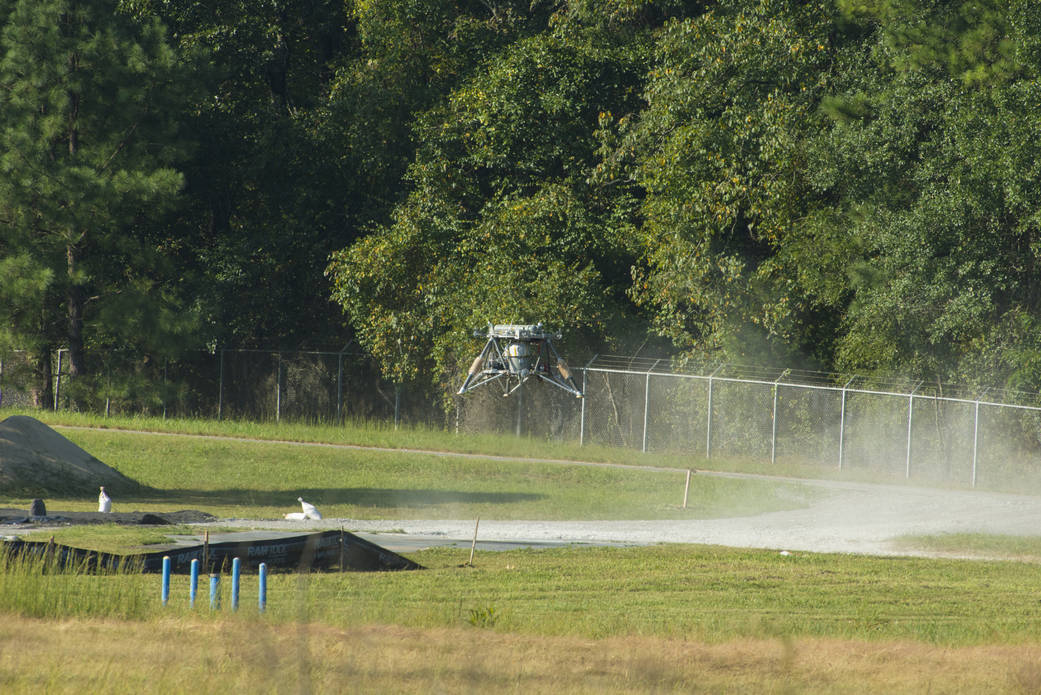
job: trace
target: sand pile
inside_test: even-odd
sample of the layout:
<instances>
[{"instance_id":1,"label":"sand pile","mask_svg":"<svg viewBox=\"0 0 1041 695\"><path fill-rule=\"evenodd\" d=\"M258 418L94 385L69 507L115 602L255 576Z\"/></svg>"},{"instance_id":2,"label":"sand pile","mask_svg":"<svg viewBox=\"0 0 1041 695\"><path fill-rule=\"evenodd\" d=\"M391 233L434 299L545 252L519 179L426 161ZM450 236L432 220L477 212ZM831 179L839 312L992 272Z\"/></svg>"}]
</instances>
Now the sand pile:
<instances>
[{"instance_id":1,"label":"sand pile","mask_svg":"<svg viewBox=\"0 0 1041 695\"><path fill-rule=\"evenodd\" d=\"M141 485L102 462L67 439L48 426L30 416L10 416L0 423L0 490L6 496L73 496L96 497L100 485L115 493L140 492Z\"/></svg>"}]
</instances>

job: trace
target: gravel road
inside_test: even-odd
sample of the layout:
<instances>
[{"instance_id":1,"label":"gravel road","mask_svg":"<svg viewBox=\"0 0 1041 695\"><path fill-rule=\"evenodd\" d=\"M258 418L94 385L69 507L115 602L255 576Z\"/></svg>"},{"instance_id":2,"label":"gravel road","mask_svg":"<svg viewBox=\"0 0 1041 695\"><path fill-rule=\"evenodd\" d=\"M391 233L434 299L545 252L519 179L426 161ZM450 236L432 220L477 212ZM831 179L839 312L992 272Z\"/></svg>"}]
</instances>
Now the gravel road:
<instances>
[{"instance_id":1,"label":"gravel road","mask_svg":"<svg viewBox=\"0 0 1041 695\"><path fill-rule=\"evenodd\" d=\"M826 481L800 481L827 491L809 508L740 517L685 521L504 521L481 518L477 531L480 543L543 544L578 543L595 544L691 543L781 550L886 555L939 555L935 553L907 549L896 542L901 536L968 532L1028 536L1041 534L1041 497L974 491L947 491L914 487ZM245 520L236 519L213 522L213 526L295 530L341 527L388 543L409 535L429 544L470 543L474 534L475 520L386 520L326 519L321 521ZM763 477L701 472L700 474L734 477Z\"/></svg>"}]
</instances>

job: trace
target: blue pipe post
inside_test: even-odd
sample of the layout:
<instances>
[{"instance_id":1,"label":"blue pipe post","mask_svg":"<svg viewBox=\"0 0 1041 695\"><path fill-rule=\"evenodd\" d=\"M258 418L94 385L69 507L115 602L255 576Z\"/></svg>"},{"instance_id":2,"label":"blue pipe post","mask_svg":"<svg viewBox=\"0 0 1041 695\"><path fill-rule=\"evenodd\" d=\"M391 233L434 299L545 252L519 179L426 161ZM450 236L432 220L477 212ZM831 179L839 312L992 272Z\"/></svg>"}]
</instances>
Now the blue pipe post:
<instances>
[{"instance_id":1,"label":"blue pipe post","mask_svg":"<svg viewBox=\"0 0 1041 695\"><path fill-rule=\"evenodd\" d=\"M190 588L189 592L190 604L190 608L194 609L196 599L198 590L199 564L199 560L196 558L191 561L190 568Z\"/></svg>"},{"instance_id":2,"label":"blue pipe post","mask_svg":"<svg viewBox=\"0 0 1041 695\"><path fill-rule=\"evenodd\" d=\"M161 591L162 597L162 605L165 606L168 604L170 589L171 559L169 556L164 556L162 560L162 587Z\"/></svg>"},{"instance_id":3,"label":"blue pipe post","mask_svg":"<svg viewBox=\"0 0 1041 695\"><path fill-rule=\"evenodd\" d=\"M259 583L258 596L259 610L262 614L266 609L267 595L267 567L266 563L260 563L259 568Z\"/></svg>"},{"instance_id":4,"label":"blue pipe post","mask_svg":"<svg viewBox=\"0 0 1041 695\"><path fill-rule=\"evenodd\" d=\"M210 606L211 610L220 610L220 593L219 588L220 582L220 578L219 574L210 574Z\"/></svg>"},{"instance_id":5,"label":"blue pipe post","mask_svg":"<svg viewBox=\"0 0 1041 695\"><path fill-rule=\"evenodd\" d=\"M240 577L241 565L240 558L234 557L232 564L232 578L231 599L233 612L238 610L239 599Z\"/></svg>"}]
</instances>

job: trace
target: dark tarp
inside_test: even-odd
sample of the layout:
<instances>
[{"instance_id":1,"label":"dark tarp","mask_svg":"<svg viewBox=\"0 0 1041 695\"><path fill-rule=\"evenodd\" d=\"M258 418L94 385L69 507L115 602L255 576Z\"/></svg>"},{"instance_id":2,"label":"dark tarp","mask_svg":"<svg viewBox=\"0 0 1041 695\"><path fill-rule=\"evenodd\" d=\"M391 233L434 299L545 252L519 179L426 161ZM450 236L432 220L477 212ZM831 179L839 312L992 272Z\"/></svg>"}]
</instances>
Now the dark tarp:
<instances>
[{"instance_id":1,"label":"dark tarp","mask_svg":"<svg viewBox=\"0 0 1041 695\"><path fill-rule=\"evenodd\" d=\"M58 567L90 572L125 567L146 572L161 572L163 556L170 556L172 573L189 573L192 559L199 559L201 574L229 569L235 556L239 558L243 572L256 571L262 562L270 569L294 570L373 571L422 569L422 567L408 559L348 532L333 530L324 532L271 535L243 534L246 538L193 545L174 545L144 553L122 554L105 553L44 541L6 540L0 547L3 553L12 556L32 555L53 557Z\"/></svg>"}]
</instances>

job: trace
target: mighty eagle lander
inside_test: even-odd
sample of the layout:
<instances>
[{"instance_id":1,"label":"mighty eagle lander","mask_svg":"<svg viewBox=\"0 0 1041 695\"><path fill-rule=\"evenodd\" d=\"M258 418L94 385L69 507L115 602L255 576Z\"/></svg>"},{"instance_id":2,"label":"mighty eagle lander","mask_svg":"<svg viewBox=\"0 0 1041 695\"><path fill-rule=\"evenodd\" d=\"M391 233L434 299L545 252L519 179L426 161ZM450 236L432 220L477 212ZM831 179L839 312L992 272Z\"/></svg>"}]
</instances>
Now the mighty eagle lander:
<instances>
[{"instance_id":1,"label":"mighty eagle lander","mask_svg":"<svg viewBox=\"0 0 1041 695\"><path fill-rule=\"evenodd\" d=\"M535 377L554 385L579 398L583 398L583 393L577 386L565 361L561 358L552 344L552 339L561 339L561 334L549 332L540 323L532 325L503 324L489 326L487 333L476 332L475 337L487 336L487 342L479 355L473 362L463 383L457 394L461 395L494 381L501 381L504 397L516 391L528 379Z\"/></svg>"}]
</instances>

